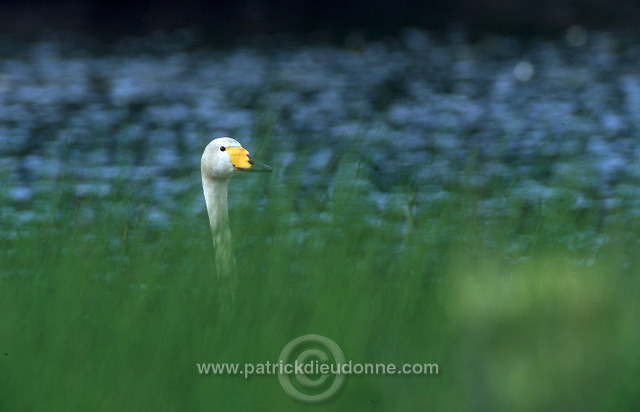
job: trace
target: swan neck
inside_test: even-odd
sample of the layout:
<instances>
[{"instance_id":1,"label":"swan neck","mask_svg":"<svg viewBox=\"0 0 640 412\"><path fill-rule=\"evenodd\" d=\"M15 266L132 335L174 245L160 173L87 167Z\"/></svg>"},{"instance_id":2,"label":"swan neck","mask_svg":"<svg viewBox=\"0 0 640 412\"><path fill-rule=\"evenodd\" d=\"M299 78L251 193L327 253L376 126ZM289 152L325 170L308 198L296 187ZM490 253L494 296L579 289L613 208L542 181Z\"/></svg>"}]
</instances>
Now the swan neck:
<instances>
[{"instance_id":1,"label":"swan neck","mask_svg":"<svg viewBox=\"0 0 640 412\"><path fill-rule=\"evenodd\" d=\"M228 278L234 277L236 273L236 265L235 258L233 254L232 237L229 225L228 205L227 203L228 183L229 179L216 180L203 176L203 189L212 232L215 251L217 272L219 277Z\"/></svg>"},{"instance_id":2,"label":"swan neck","mask_svg":"<svg viewBox=\"0 0 640 412\"><path fill-rule=\"evenodd\" d=\"M218 232L228 229L228 220L229 222L228 211L227 197L228 189L228 179L220 180L216 180L203 177L203 185L205 200L210 222L211 228L214 235Z\"/></svg>"}]
</instances>

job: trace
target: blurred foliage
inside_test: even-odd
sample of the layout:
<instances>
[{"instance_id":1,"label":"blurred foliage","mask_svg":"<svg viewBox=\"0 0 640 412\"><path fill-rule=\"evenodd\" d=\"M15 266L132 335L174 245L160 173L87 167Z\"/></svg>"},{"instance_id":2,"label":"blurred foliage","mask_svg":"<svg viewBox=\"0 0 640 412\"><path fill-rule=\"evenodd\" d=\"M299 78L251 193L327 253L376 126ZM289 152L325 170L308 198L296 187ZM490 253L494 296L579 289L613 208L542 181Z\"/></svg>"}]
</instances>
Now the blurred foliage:
<instances>
[{"instance_id":1,"label":"blurred foliage","mask_svg":"<svg viewBox=\"0 0 640 412\"><path fill-rule=\"evenodd\" d=\"M297 176L277 173L234 177L231 183L231 221L241 278L234 307L229 313L219 313L210 234L204 211L194 215L189 205L203 194L191 191L162 228L147 222L143 205L135 211L135 193L123 172L117 195L107 201L68 202L65 192L72 183L61 179L48 207L37 211L50 217L42 223L21 224L4 216L0 256L0 371L0 404L3 410L283 410L308 409L282 391L276 376L199 376L195 363L224 362L275 362L282 348L293 339L308 332L327 336L340 346L348 359L362 363L438 363L438 376L351 376L339 396L317 407L326 410L419 410L632 410L640 408L639 308L638 258L632 247L640 232L637 219L622 219L613 211L593 219L594 213L576 218L572 203L557 197L527 205L522 199L506 198L500 214L479 213L482 197L469 186L427 202L416 202L415 188L398 189L393 202L382 210L362 194L365 188L358 157L346 152L327 182L326 195L305 199Z\"/></svg>"}]
</instances>

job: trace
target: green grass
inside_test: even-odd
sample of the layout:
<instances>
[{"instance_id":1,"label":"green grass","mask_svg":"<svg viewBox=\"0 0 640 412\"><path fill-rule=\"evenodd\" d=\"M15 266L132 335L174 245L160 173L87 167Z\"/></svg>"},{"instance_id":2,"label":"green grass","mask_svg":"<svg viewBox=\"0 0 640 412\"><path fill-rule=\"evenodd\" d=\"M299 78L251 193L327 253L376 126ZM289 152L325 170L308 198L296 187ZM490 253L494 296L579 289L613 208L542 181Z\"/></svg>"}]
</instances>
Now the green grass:
<instances>
[{"instance_id":1,"label":"green grass","mask_svg":"<svg viewBox=\"0 0 640 412\"><path fill-rule=\"evenodd\" d=\"M65 179L60 179L49 203L41 201L43 222L20 225L10 216L2 216L0 299L0 409L8 411L50 410L133 411L266 410L437 410L446 411L631 410L640 408L639 258L637 252L640 223L629 210L584 210L578 214L572 207L571 192L542 201L500 194L504 207L487 217L477 210L483 194L463 187L430 203L411 200L417 189L399 189L387 211L380 211L362 195L368 190L356 161L345 155L331 177L326 196L303 197L297 175L274 174L237 176L231 181L231 220L240 277L232 310L221 313L215 286L214 261L206 213L190 213L192 202L203 195L195 189L187 194L164 227L152 224L143 205L136 210L136 189L124 178L110 197L75 200ZM349 376L338 396L316 406L293 401L282 389L276 376L205 376L198 374L196 363L224 362L247 363L276 362L283 347L293 338L310 333L326 336L339 344L347 359L359 363L438 363L438 376Z\"/></svg>"}]
</instances>

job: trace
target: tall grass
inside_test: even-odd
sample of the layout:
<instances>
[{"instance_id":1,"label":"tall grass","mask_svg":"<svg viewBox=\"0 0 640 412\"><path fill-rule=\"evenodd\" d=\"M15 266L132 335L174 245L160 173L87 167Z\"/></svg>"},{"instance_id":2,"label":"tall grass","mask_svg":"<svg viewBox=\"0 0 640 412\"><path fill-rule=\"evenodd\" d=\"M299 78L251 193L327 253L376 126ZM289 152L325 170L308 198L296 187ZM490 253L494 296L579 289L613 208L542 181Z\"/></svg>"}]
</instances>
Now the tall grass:
<instances>
[{"instance_id":1,"label":"tall grass","mask_svg":"<svg viewBox=\"0 0 640 412\"><path fill-rule=\"evenodd\" d=\"M350 361L361 363L438 363L438 376L349 376L338 396L314 407L321 410L639 410L640 398L639 258L635 252L640 226L629 210L575 212L571 202L561 196L544 200L505 197L494 215L478 212L483 195L465 187L429 202L416 200L416 189L400 189L384 212L364 197L367 187L358 159L345 154L322 197L306 198L298 175L273 174L234 177L231 183L231 223L241 279L232 311L221 313L215 286L212 244L204 210L194 215L190 206L203 195L194 189L162 226L156 226L136 203L135 192L124 178L112 198L74 200L67 181L60 179L42 222L22 225L3 215L0 290L0 409L8 411L37 410L303 410L311 407L290 398L282 389L276 376L199 375L196 364L217 362L246 363L276 362L283 347L295 337L314 332L336 341Z\"/></svg>"}]
</instances>

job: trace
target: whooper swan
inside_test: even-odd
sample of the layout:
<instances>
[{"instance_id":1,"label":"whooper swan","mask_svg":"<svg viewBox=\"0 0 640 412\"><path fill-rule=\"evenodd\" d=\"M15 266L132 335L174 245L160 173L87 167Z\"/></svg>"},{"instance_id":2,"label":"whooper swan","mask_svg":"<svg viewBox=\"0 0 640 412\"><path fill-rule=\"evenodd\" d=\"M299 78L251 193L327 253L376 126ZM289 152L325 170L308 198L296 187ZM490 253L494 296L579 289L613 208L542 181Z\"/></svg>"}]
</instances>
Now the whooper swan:
<instances>
[{"instance_id":1,"label":"whooper swan","mask_svg":"<svg viewBox=\"0 0 640 412\"><path fill-rule=\"evenodd\" d=\"M247 150L243 148L239 142L228 137L213 139L206 147L201 158L201 172L204 195L213 237L215 253L217 276L221 278L227 278L226 283L232 283L236 275L236 264L233 252L231 232L229 226L227 195L229 179L238 172L253 171L271 172L271 167L252 158Z\"/></svg>"}]
</instances>

